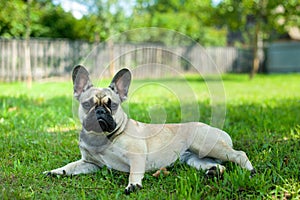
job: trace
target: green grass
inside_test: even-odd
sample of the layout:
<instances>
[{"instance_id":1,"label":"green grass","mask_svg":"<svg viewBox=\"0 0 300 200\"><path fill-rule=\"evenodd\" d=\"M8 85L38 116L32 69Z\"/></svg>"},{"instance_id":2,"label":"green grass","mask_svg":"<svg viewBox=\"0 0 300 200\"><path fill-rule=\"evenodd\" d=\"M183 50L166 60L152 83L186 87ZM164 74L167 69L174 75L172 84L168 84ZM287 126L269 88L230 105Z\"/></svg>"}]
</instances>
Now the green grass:
<instances>
[{"instance_id":1,"label":"green grass","mask_svg":"<svg viewBox=\"0 0 300 200\"><path fill-rule=\"evenodd\" d=\"M300 174L299 170L300 162L300 74L280 75L258 75L251 82L246 75L228 75L222 76L226 98L226 116L223 127L232 137L235 148L245 151L259 173L250 179L247 171L232 163L225 163L227 169L222 179L207 179L202 172L177 162L168 169L171 175L154 178L151 172L146 173L143 182L143 189L126 197L123 192L128 180L128 174L105 168L97 173L72 177L62 177L52 178L42 175L43 171L59 167L81 158L78 146L78 132L80 125L73 113L72 87L71 82L48 83L34 83L32 89L28 90L24 83L0 84L0 148L1 152L0 161L0 199L278 199L288 198L298 199L300 195ZM130 99L124 107L132 118L145 122L156 121L178 122L185 121L185 116L190 119L189 113L181 114L182 105L189 112L189 105L195 106L184 87L188 84L196 99L196 105L200 114L200 121L210 124L212 115L212 103L209 96L214 92L207 89L217 82L213 79L206 81L195 76L189 76L185 79L172 79L159 80L154 84L139 80L133 82ZM99 85L108 85L108 80ZM181 94L177 94L176 90L183 90ZM156 119L157 115L164 117ZM190 110L191 114L196 110Z\"/></svg>"}]
</instances>

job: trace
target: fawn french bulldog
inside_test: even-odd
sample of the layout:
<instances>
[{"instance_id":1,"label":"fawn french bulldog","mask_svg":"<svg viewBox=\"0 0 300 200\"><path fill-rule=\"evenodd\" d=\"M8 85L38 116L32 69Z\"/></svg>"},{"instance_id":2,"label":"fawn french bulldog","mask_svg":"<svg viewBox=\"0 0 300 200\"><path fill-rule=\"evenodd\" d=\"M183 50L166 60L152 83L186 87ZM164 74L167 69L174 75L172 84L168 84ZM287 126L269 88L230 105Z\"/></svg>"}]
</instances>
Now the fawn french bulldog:
<instances>
[{"instance_id":1,"label":"fawn french bulldog","mask_svg":"<svg viewBox=\"0 0 300 200\"><path fill-rule=\"evenodd\" d=\"M195 122L172 124L146 124L128 118L128 117L121 107L121 103L126 100L131 80L131 72L127 69L122 69L116 74L107 88L98 88L92 85L88 72L83 65L78 65L73 70L72 76L74 88L74 96L79 102L79 108L78 112L82 127L79 138L79 146L81 153L81 159L54 170L43 172L48 175L73 175L90 173L100 169L104 165L117 170L129 172L129 182L124 192L128 194L136 189L142 187L142 181L145 171L157 169L170 165L179 158L183 162L198 169L206 170L206 174L211 175L224 172L225 167L221 165L222 161L232 161L251 171L251 174L255 173L254 168L244 152L234 150L232 146L232 141L229 135L225 132L221 130L199 122Z\"/></svg>"}]
</instances>

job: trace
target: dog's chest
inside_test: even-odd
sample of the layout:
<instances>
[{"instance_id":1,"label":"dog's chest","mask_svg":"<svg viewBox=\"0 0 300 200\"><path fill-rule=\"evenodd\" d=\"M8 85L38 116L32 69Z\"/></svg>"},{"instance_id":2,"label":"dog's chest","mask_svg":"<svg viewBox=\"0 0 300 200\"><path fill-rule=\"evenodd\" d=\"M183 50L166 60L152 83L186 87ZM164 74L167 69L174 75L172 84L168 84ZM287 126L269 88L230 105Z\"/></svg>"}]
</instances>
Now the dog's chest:
<instances>
[{"instance_id":1,"label":"dog's chest","mask_svg":"<svg viewBox=\"0 0 300 200\"><path fill-rule=\"evenodd\" d=\"M118 148L114 145L103 135L98 135L88 134L85 132L81 132L80 136L79 145L82 156L83 159L87 161L95 164L99 166L103 166L104 165L110 168L116 169L116 170L128 172L129 171L129 167L128 162L121 149Z\"/></svg>"}]
</instances>

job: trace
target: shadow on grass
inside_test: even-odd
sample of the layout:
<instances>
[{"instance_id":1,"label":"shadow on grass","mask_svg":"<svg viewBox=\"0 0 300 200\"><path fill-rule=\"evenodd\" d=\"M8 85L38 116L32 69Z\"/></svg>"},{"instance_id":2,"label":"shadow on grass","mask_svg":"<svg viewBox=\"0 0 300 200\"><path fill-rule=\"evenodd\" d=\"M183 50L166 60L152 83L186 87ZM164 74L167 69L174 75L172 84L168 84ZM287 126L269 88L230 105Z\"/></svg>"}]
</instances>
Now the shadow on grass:
<instances>
[{"instance_id":1,"label":"shadow on grass","mask_svg":"<svg viewBox=\"0 0 300 200\"><path fill-rule=\"evenodd\" d=\"M289 134L291 130L300 125L300 102L296 99L276 99L262 104L250 104L244 103L241 105L234 105L228 104L226 110L227 114L225 120L224 129L234 135L250 131L254 137L269 133L278 134L282 136ZM62 125L67 122L66 119L71 119L74 117L72 111L72 98L61 96L48 99L42 98L32 98L25 96L14 97L2 96L0 102L0 116L2 128L21 130L38 128L36 126ZM176 123L184 120L182 115L179 102L168 102L165 104L161 101L162 107L166 113L166 119L167 123ZM129 104L130 109L129 112L130 118L149 123L151 119L149 115L148 104L134 103ZM211 107L209 101L204 102L198 102L200 117L199 121L209 124L211 119ZM185 108L189 108L189 104L182 104Z\"/></svg>"},{"instance_id":2,"label":"shadow on grass","mask_svg":"<svg viewBox=\"0 0 300 200\"><path fill-rule=\"evenodd\" d=\"M226 116L223 129L230 134L233 139L235 145L239 148L262 148L269 144L278 143L283 144L293 141L300 141L300 104L298 99L275 99L268 103L260 104L250 104L244 103L241 105L227 105ZM11 134L20 139L25 136L36 137L35 134L45 133L58 134L62 134L71 131L73 135L80 126L77 120L73 115L71 98L62 96L49 99L37 98L30 98L26 96L14 97L2 96L0 103L0 123L2 136L5 142L10 137ZM157 122L177 123L184 121L179 103L168 103L163 106L165 120ZM130 118L143 122L148 123L152 120L149 114L148 107L150 105L144 104L130 103L130 107L129 114ZM209 124L211 123L211 107L209 102L199 102L199 108L200 118L198 121ZM37 137L37 140L42 139ZM188 107L189 105L183 105Z\"/></svg>"}]
</instances>

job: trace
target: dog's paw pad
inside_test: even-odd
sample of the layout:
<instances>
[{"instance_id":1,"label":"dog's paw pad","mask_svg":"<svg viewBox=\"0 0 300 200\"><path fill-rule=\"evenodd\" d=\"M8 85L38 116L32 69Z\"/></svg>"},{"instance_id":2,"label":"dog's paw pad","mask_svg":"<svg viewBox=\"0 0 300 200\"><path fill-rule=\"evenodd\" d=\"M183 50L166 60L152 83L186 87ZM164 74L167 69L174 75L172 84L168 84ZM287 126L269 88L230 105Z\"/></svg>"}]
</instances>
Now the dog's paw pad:
<instances>
[{"instance_id":1,"label":"dog's paw pad","mask_svg":"<svg viewBox=\"0 0 300 200\"><path fill-rule=\"evenodd\" d=\"M42 174L46 176L51 176L52 175L51 171L44 171Z\"/></svg>"},{"instance_id":2,"label":"dog's paw pad","mask_svg":"<svg viewBox=\"0 0 300 200\"><path fill-rule=\"evenodd\" d=\"M257 173L255 169L252 169L250 172L250 177L251 179L254 175L255 177L256 172Z\"/></svg>"},{"instance_id":3,"label":"dog's paw pad","mask_svg":"<svg viewBox=\"0 0 300 200\"><path fill-rule=\"evenodd\" d=\"M59 175L55 173L50 172L52 171L47 171L42 173L45 175L43 176L48 177L58 177Z\"/></svg>"},{"instance_id":4,"label":"dog's paw pad","mask_svg":"<svg viewBox=\"0 0 300 200\"><path fill-rule=\"evenodd\" d=\"M205 172L207 173L205 173L207 177L215 177L216 176L218 172L217 167L214 166L212 167Z\"/></svg>"},{"instance_id":5,"label":"dog's paw pad","mask_svg":"<svg viewBox=\"0 0 300 200\"><path fill-rule=\"evenodd\" d=\"M142 188L143 187L139 184L132 184L128 185L125 189L125 194L127 195L131 194L130 193Z\"/></svg>"},{"instance_id":6,"label":"dog's paw pad","mask_svg":"<svg viewBox=\"0 0 300 200\"><path fill-rule=\"evenodd\" d=\"M50 170L52 171L47 171L43 172L44 175L48 177L53 177L66 176L68 175L66 171L64 170Z\"/></svg>"},{"instance_id":7,"label":"dog's paw pad","mask_svg":"<svg viewBox=\"0 0 300 200\"><path fill-rule=\"evenodd\" d=\"M223 174L225 170L225 167L221 166L214 166L210 168L206 171L205 175L209 178L218 177L218 178L222 177Z\"/></svg>"}]
</instances>

